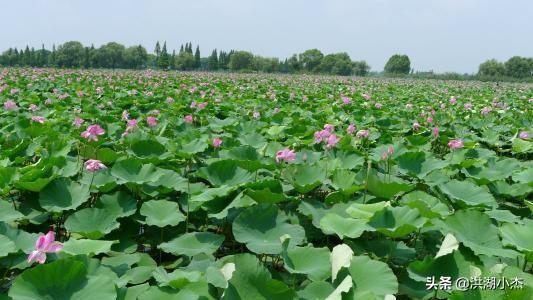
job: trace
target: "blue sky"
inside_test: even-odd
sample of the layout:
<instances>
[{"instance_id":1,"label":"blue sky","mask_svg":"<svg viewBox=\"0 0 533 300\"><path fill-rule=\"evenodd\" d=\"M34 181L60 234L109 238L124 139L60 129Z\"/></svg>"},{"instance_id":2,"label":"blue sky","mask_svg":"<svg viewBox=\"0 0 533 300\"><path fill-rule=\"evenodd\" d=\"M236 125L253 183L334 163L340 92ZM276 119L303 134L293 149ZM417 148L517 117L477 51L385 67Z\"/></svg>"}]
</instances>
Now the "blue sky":
<instances>
[{"instance_id":1,"label":"blue sky","mask_svg":"<svg viewBox=\"0 0 533 300\"><path fill-rule=\"evenodd\" d=\"M148 1L102 0L80 1L54 0L0 0L2 12L0 19L0 48L33 46L38 48L43 42L47 48L69 40L78 40L85 44L94 43L96 47L111 40L130 45L141 43L151 52L157 40L166 41L169 48L177 48L187 40L200 45L204 57L214 48L249 50L256 54L283 58L310 48L317 48L326 53L345 51L355 60L366 60L374 70L381 70L389 57L396 53L408 54L415 70L474 72L482 61L491 58L505 60L514 55L533 57L533 1L529 0L286 0L236 0Z\"/></svg>"}]
</instances>

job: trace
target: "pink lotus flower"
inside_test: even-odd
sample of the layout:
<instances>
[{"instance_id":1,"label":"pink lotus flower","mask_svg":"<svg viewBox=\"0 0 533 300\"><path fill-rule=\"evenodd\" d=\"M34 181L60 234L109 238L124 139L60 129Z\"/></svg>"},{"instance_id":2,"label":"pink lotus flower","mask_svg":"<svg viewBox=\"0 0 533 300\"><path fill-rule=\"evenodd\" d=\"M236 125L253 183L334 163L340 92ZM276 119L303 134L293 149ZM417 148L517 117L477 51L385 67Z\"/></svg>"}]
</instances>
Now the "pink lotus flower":
<instances>
[{"instance_id":1,"label":"pink lotus flower","mask_svg":"<svg viewBox=\"0 0 533 300\"><path fill-rule=\"evenodd\" d=\"M153 127L157 125L157 118L153 116L148 116L146 121L147 121L148 126Z\"/></svg>"},{"instance_id":2,"label":"pink lotus flower","mask_svg":"<svg viewBox=\"0 0 533 300\"><path fill-rule=\"evenodd\" d=\"M369 130L360 130L356 133L356 137L359 138L368 138L369 134Z\"/></svg>"},{"instance_id":3,"label":"pink lotus flower","mask_svg":"<svg viewBox=\"0 0 533 300\"><path fill-rule=\"evenodd\" d=\"M208 102L201 102L203 103L199 103L197 106L199 110L201 110L205 108L208 104Z\"/></svg>"},{"instance_id":4,"label":"pink lotus flower","mask_svg":"<svg viewBox=\"0 0 533 300\"><path fill-rule=\"evenodd\" d=\"M190 108L196 108L197 104L196 101L192 101L190 105Z\"/></svg>"},{"instance_id":5,"label":"pink lotus flower","mask_svg":"<svg viewBox=\"0 0 533 300\"><path fill-rule=\"evenodd\" d=\"M415 131L419 130L421 126L418 122L414 122L412 126Z\"/></svg>"},{"instance_id":6,"label":"pink lotus flower","mask_svg":"<svg viewBox=\"0 0 533 300\"><path fill-rule=\"evenodd\" d=\"M351 103L351 99L349 97L343 96L342 97L342 101L344 105L347 105Z\"/></svg>"},{"instance_id":7,"label":"pink lotus flower","mask_svg":"<svg viewBox=\"0 0 533 300\"><path fill-rule=\"evenodd\" d=\"M465 103L464 105L464 109L467 110L471 110L473 107L474 106L470 103Z\"/></svg>"},{"instance_id":8,"label":"pink lotus flower","mask_svg":"<svg viewBox=\"0 0 533 300\"><path fill-rule=\"evenodd\" d=\"M428 118L427 116L426 122L428 123L432 123L433 121L433 119L430 115Z\"/></svg>"},{"instance_id":9,"label":"pink lotus flower","mask_svg":"<svg viewBox=\"0 0 533 300\"><path fill-rule=\"evenodd\" d=\"M457 103L457 99L453 96L452 96L449 101L451 103L449 104L455 105Z\"/></svg>"},{"instance_id":10,"label":"pink lotus flower","mask_svg":"<svg viewBox=\"0 0 533 300\"><path fill-rule=\"evenodd\" d=\"M324 126L324 130L329 131L327 132L332 133L334 130L334 125L330 124L325 124Z\"/></svg>"},{"instance_id":11,"label":"pink lotus flower","mask_svg":"<svg viewBox=\"0 0 533 300\"><path fill-rule=\"evenodd\" d=\"M190 124L193 122L193 116L191 115L186 115L183 119L185 123Z\"/></svg>"},{"instance_id":12,"label":"pink lotus flower","mask_svg":"<svg viewBox=\"0 0 533 300\"><path fill-rule=\"evenodd\" d=\"M307 102L308 100L308 98L305 94L302 98L302 102Z\"/></svg>"},{"instance_id":13,"label":"pink lotus flower","mask_svg":"<svg viewBox=\"0 0 533 300\"><path fill-rule=\"evenodd\" d=\"M13 110L18 108L17 103L12 100L6 100L8 101L4 102L4 109L7 110Z\"/></svg>"},{"instance_id":14,"label":"pink lotus flower","mask_svg":"<svg viewBox=\"0 0 533 300\"><path fill-rule=\"evenodd\" d=\"M77 116L73 122L73 125L77 128L79 128L85 121L82 119L78 117Z\"/></svg>"},{"instance_id":15,"label":"pink lotus flower","mask_svg":"<svg viewBox=\"0 0 533 300\"><path fill-rule=\"evenodd\" d=\"M485 107L481 110L481 114L484 115L486 115L490 113L492 110L493 109L489 107Z\"/></svg>"},{"instance_id":16,"label":"pink lotus flower","mask_svg":"<svg viewBox=\"0 0 533 300\"><path fill-rule=\"evenodd\" d=\"M519 133L519 138L522 139L526 140L529 139L529 135L527 131L523 131Z\"/></svg>"},{"instance_id":17,"label":"pink lotus flower","mask_svg":"<svg viewBox=\"0 0 533 300\"><path fill-rule=\"evenodd\" d=\"M91 160L87 160L84 164L87 171L91 172L95 172L102 169L106 169L107 167L99 160L89 159Z\"/></svg>"},{"instance_id":18,"label":"pink lotus flower","mask_svg":"<svg viewBox=\"0 0 533 300\"><path fill-rule=\"evenodd\" d=\"M44 264L46 260L46 253L55 253L60 251L63 249L63 245L60 243L55 241L55 235L53 231L49 231L46 235L39 236L36 242L34 251L32 251L27 260L29 264L34 263L32 262L36 261L41 264Z\"/></svg>"},{"instance_id":19,"label":"pink lotus flower","mask_svg":"<svg viewBox=\"0 0 533 300\"><path fill-rule=\"evenodd\" d=\"M320 131L315 132L314 137L315 141L315 144L321 143L322 141L327 140L327 139L331 134L331 132L325 129Z\"/></svg>"},{"instance_id":20,"label":"pink lotus flower","mask_svg":"<svg viewBox=\"0 0 533 300\"><path fill-rule=\"evenodd\" d=\"M382 104L380 103L376 103L375 106L376 109L381 109L382 108Z\"/></svg>"},{"instance_id":21,"label":"pink lotus flower","mask_svg":"<svg viewBox=\"0 0 533 300\"><path fill-rule=\"evenodd\" d=\"M126 129L125 130L122 134L123 137L127 135L134 130L137 126L138 125L138 121L135 119L132 119L128 120Z\"/></svg>"},{"instance_id":22,"label":"pink lotus flower","mask_svg":"<svg viewBox=\"0 0 533 300\"><path fill-rule=\"evenodd\" d=\"M464 147L463 141L459 139L455 139L448 142L448 147L451 149L459 149Z\"/></svg>"},{"instance_id":23,"label":"pink lotus flower","mask_svg":"<svg viewBox=\"0 0 533 300\"><path fill-rule=\"evenodd\" d=\"M280 112L280 108L279 107L275 107L273 111L273 114L276 114Z\"/></svg>"},{"instance_id":24,"label":"pink lotus flower","mask_svg":"<svg viewBox=\"0 0 533 300\"><path fill-rule=\"evenodd\" d=\"M352 134L355 132L356 128L353 124L350 124L347 129L347 133L351 135Z\"/></svg>"},{"instance_id":25,"label":"pink lotus flower","mask_svg":"<svg viewBox=\"0 0 533 300\"><path fill-rule=\"evenodd\" d=\"M369 95L365 93L363 93L362 96L365 100L369 100L371 98L370 95Z\"/></svg>"},{"instance_id":26,"label":"pink lotus flower","mask_svg":"<svg viewBox=\"0 0 533 300\"><path fill-rule=\"evenodd\" d=\"M439 136L439 129L438 127L434 127L432 131L433 136L436 138Z\"/></svg>"},{"instance_id":27,"label":"pink lotus flower","mask_svg":"<svg viewBox=\"0 0 533 300\"><path fill-rule=\"evenodd\" d=\"M44 117L40 116L32 116L31 119L32 121L37 123L44 124L44 123L46 120Z\"/></svg>"},{"instance_id":28,"label":"pink lotus flower","mask_svg":"<svg viewBox=\"0 0 533 300\"><path fill-rule=\"evenodd\" d=\"M294 161L296 157L294 151L287 148L282 150L281 150L276 153L276 160L278 163L282 161L289 162Z\"/></svg>"},{"instance_id":29,"label":"pink lotus flower","mask_svg":"<svg viewBox=\"0 0 533 300\"><path fill-rule=\"evenodd\" d=\"M326 146L327 148L331 148L335 146L339 141L340 140L335 134L331 134L328 138L327 140L327 144Z\"/></svg>"},{"instance_id":30,"label":"pink lotus flower","mask_svg":"<svg viewBox=\"0 0 533 300\"><path fill-rule=\"evenodd\" d=\"M89 141L98 141L98 136L101 135L105 134L105 130L103 128L96 124L94 124L89 126L88 126L87 130L81 133L81 136Z\"/></svg>"},{"instance_id":31,"label":"pink lotus flower","mask_svg":"<svg viewBox=\"0 0 533 300\"><path fill-rule=\"evenodd\" d=\"M223 142L221 138L217 137L216 137L212 140L212 144L214 148L219 148L221 146L222 142Z\"/></svg>"},{"instance_id":32,"label":"pink lotus flower","mask_svg":"<svg viewBox=\"0 0 533 300\"><path fill-rule=\"evenodd\" d=\"M29 109L30 111L34 112L40 109L39 108L38 106L34 104L30 104Z\"/></svg>"},{"instance_id":33,"label":"pink lotus flower","mask_svg":"<svg viewBox=\"0 0 533 300\"><path fill-rule=\"evenodd\" d=\"M171 97L167 97L166 102L168 104L172 104L176 101Z\"/></svg>"},{"instance_id":34,"label":"pink lotus flower","mask_svg":"<svg viewBox=\"0 0 533 300\"><path fill-rule=\"evenodd\" d=\"M127 110L124 110L122 113L121 118L123 121L127 121L129 118L129 114Z\"/></svg>"}]
</instances>

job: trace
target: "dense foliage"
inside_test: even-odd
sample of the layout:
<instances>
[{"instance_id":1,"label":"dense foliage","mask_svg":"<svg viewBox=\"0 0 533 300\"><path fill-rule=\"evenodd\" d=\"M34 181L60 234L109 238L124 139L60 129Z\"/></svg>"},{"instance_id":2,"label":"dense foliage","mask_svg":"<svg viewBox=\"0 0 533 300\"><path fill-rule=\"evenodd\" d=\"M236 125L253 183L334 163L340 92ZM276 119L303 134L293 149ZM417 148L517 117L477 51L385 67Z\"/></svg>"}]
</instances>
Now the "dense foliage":
<instances>
[{"instance_id":1,"label":"dense foliage","mask_svg":"<svg viewBox=\"0 0 533 300\"><path fill-rule=\"evenodd\" d=\"M409 57L406 55L394 54L396 55L391 56L387 62L384 68L385 73L396 74L407 74L411 72L411 63Z\"/></svg>"},{"instance_id":2,"label":"dense foliage","mask_svg":"<svg viewBox=\"0 0 533 300\"><path fill-rule=\"evenodd\" d=\"M514 78L529 79L533 79L533 58L528 58L517 56L513 56L504 63L498 62L497 60L493 59L488 60L481 64L480 63L478 74L482 76L486 76L501 77L506 76Z\"/></svg>"},{"instance_id":3,"label":"dense foliage","mask_svg":"<svg viewBox=\"0 0 533 300\"><path fill-rule=\"evenodd\" d=\"M140 71L96 71L41 69L3 69L0 74L0 248L1 299L395 299L500 299L531 299L533 295L533 240L532 229L533 149L531 138L533 91L532 85L334 77L212 74ZM523 288L489 290L427 289L427 280L433 276L523 279Z\"/></svg>"},{"instance_id":4,"label":"dense foliage","mask_svg":"<svg viewBox=\"0 0 533 300\"><path fill-rule=\"evenodd\" d=\"M149 54L145 48L140 45L128 47L115 42L106 43L99 48L84 46L79 42L71 41L48 50L43 47L39 50L27 47L23 50L9 48L0 55L0 66L15 66L84 68L139 69L148 68L189 71L194 70L214 71L227 70L245 72L286 73L329 74L338 75L351 75L364 76L368 74L370 68L365 61L352 61L347 53L340 53L324 55L317 49L308 50L283 61L277 58L267 58L244 51L218 51L214 49L210 56L202 58L199 46L193 51L192 43L183 44L177 54L174 49L171 54L164 41L163 46L157 41L153 54Z\"/></svg>"}]
</instances>

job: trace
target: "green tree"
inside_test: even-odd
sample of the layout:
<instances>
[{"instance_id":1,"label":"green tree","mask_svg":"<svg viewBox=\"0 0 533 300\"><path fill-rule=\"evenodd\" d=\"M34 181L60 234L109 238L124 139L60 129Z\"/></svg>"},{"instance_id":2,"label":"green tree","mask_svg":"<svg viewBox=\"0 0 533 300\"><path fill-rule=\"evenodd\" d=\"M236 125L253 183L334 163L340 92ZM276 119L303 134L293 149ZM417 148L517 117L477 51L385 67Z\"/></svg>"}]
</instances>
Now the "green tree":
<instances>
[{"instance_id":1,"label":"green tree","mask_svg":"<svg viewBox=\"0 0 533 300\"><path fill-rule=\"evenodd\" d=\"M147 65L148 56L147 51L143 46L139 45L137 46L133 46L129 47L125 50L124 57L125 67L127 68L131 68L138 69L146 67Z\"/></svg>"},{"instance_id":2,"label":"green tree","mask_svg":"<svg viewBox=\"0 0 533 300\"><path fill-rule=\"evenodd\" d=\"M354 62L353 63L353 74L357 76L367 76L370 70L370 66L365 62L367 61L356 61Z\"/></svg>"},{"instance_id":3,"label":"green tree","mask_svg":"<svg viewBox=\"0 0 533 300\"><path fill-rule=\"evenodd\" d=\"M301 63L303 70L307 72L312 73L316 72L318 67L322 61L322 60L324 56L322 52L320 50L316 49L310 49L305 51L299 55L299 62Z\"/></svg>"},{"instance_id":4,"label":"green tree","mask_svg":"<svg viewBox=\"0 0 533 300\"><path fill-rule=\"evenodd\" d=\"M501 76L505 75L505 67L503 63L499 62L495 59L491 59L486 61L479 65L478 74L478 75L487 76Z\"/></svg>"},{"instance_id":5,"label":"green tree","mask_svg":"<svg viewBox=\"0 0 533 300\"><path fill-rule=\"evenodd\" d=\"M96 66L104 68L120 68L124 66L124 62L125 48L124 46L115 42L111 42L101 46L96 52L95 55Z\"/></svg>"},{"instance_id":6,"label":"green tree","mask_svg":"<svg viewBox=\"0 0 533 300\"><path fill-rule=\"evenodd\" d=\"M217 70L218 68L218 58L217 49L214 49L208 59L207 65L208 69L209 70Z\"/></svg>"},{"instance_id":7,"label":"green tree","mask_svg":"<svg viewBox=\"0 0 533 300\"><path fill-rule=\"evenodd\" d=\"M162 48L157 64L159 68L166 69L169 67L169 60L170 58L167 49L166 45L166 41L165 41Z\"/></svg>"},{"instance_id":8,"label":"green tree","mask_svg":"<svg viewBox=\"0 0 533 300\"><path fill-rule=\"evenodd\" d=\"M247 70L251 69L252 65L253 58L254 58L252 53L245 51L236 51L230 55L229 61L228 65L230 69L235 71L240 70Z\"/></svg>"},{"instance_id":9,"label":"green tree","mask_svg":"<svg viewBox=\"0 0 533 300\"><path fill-rule=\"evenodd\" d=\"M385 73L394 74L407 74L411 71L410 60L408 56L404 55L396 54L389 58L389 59L386 64L384 69Z\"/></svg>"},{"instance_id":10,"label":"green tree","mask_svg":"<svg viewBox=\"0 0 533 300\"><path fill-rule=\"evenodd\" d=\"M351 59L347 53L343 52L344 53L329 54L324 57L321 61L320 65L315 68L315 70L322 73L347 76L352 74L353 70L353 65Z\"/></svg>"},{"instance_id":11,"label":"green tree","mask_svg":"<svg viewBox=\"0 0 533 300\"><path fill-rule=\"evenodd\" d=\"M179 54L176 58L175 64L177 69L182 70L193 70L195 67L195 61L194 57L191 53L184 51L183 53Z\"/></svg>"},{"instance_id":12,"label":"green tree","mask_svg":"<svg viewBox=\"0 0 533 300\"><path fill-rule=\"evenodd\" d=\"M523 78L532 76L532 68L529 59L522 57L518 56L514 56L507 60L504 65L506 75L512 77L519 78Z\"/></svg>"},{"instance_id":13,"label":"green tree","mask_svg":"<svg viewBox=\"0 0 533 300\"><path fill-rule=\"evenodd\" d=\"M200 62L201 58L200 53L199 45L197 45L194 56L195 62L195 68L198 69L200 68Z\"/></svg>"},{"instance_id":14,"label":"green tree","mask_svg":"<svg viewBox=\"0 0 533 300\"><path fill-rule=\"evenodd\" d=\"M55 63L60 67L78 67L82 66L83 61L84 49L83 45L77 41L70 41L58 46L57 50L55 54Z\"/></svg>"}]
</instances>

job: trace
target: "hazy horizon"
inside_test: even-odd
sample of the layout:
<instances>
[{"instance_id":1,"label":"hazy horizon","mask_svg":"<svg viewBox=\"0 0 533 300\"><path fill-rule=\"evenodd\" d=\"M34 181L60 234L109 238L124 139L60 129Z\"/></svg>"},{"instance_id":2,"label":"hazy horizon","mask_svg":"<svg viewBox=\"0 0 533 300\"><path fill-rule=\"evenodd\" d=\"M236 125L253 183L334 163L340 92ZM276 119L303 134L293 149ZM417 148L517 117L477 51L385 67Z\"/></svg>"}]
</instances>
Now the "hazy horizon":
<instances>
[{"instance_id":1,"label":"hazy horizon","mask_svg":"<svg viewBox=\"0 0 533 300\"><path fill-rule=\"evenodd\" d=\"M418 71L474 73L481 62L493 58L504 61L515 55L533 57L533 23L528 20L533 12L533 1L464 0L432 1L413 0L407 1L367 0L359 1L337 0L255 1L199 0L194 2L172 1L95 1L80 3L63 0L11 1L0 0L6 14L0 20L0 52L12 47L24 48L28 45L39 49L43 43L47 49L73 39L97 47L113 40L128 46L142 44L152 54L156 41L166 42L170 51L189 41L200 46L202 57L208 56L214 48L225 50L246 50L258 55L283 59L312 48L318 48L324 53L347 52L353 60L366 60L373 71L381 71L388 58L395 53L406 54L411 58L411 67Z\"/></svg>"}]
</instances>

